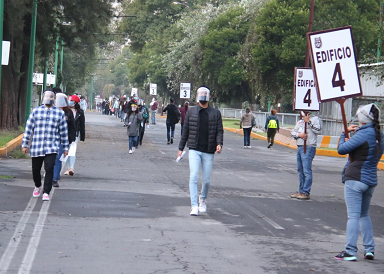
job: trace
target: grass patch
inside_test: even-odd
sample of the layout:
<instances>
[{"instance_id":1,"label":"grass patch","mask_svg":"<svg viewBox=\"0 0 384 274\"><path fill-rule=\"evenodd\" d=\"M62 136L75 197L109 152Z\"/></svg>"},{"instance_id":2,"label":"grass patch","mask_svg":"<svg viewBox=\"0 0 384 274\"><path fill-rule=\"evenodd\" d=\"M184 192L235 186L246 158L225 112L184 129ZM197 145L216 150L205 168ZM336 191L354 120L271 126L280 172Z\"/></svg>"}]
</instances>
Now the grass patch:
<instances>
[{"instance_id":1,"label":"grass patch","mask_svg":"<svg viewBox=\"0 0 384 274\"><path fill-rule=\"evenodd\" d=\"M240 120L236 119L230 119L224 118L223 121L223 126L228 128L232 128L239 129L240 127Z\"/></svg>"},{"instance_id":2,"label":"grass patch","mask_svg":"<svg viewBox=\"0 0 384 274\"><path fill-rule=\"evenodd\" d=\"M20 130L1 130L0 133L0 147L4 146L10 141L17 137L21 134L22 134L24 130L21 126L19 129Z\"/></svg>"},{"instance_id":3,"label":"grass patch","mask_svg":"<svg viewBox=\"0 0 384 274\"><path fill-rule=\"evenodd\" d=\"M7 175L0 175L0 179L13 179L13 176Z\"/></svg>"},{"instance_id":4,"label":"grass patch","mask_svg":"<svg viewBox=\"0 0 384 274\"><path fill-rule=\"evenodd\" d=\"M8 152L8 157L15 159L26 159L30 158L29 153L28 154L24 154L21 147L17 147L19 148L16 148L12 151L9 153Z\"/></svg>"}]
</instances>

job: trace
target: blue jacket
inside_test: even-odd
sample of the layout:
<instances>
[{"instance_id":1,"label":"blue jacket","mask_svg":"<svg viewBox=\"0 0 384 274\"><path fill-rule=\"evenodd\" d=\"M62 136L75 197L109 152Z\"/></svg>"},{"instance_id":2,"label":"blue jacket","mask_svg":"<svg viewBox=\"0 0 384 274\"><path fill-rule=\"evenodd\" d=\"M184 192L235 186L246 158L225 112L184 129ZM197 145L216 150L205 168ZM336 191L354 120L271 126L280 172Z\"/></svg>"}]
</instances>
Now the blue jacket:
<instances>
[{"instance_id":1,"label":"blue jacket","mask_svg":"<svg viewBox=\"0 0 384 274\"><path fill-rule=\"evenodd\" d=\"M356 180L371 186L375 186L378 184L377 175L377 165L383 153L384 147L384 136L381 131L381 142L380 146L376 142L376 133L372 123L363 126L357 130L353 137L345 142L345 133L341 135L338 147L338 153L342 155L349 154L349 158L345 167L344 168L342 173L343 177L343 183L347 180Z\"/></svg>"},{"instance_id":2,"label":"blue jacket","mask_svg":"<svg viewBox=\"0 0 384 274\"><path fill-rule=\"evenodd\" d=\"M275 119L277 123L277 131L279 131L279 121L276 115L269 115L271 116L267 117L265 125L265 130L269 129L268 128L269 121L272 119Z\"/></svg>"}]
</instances>

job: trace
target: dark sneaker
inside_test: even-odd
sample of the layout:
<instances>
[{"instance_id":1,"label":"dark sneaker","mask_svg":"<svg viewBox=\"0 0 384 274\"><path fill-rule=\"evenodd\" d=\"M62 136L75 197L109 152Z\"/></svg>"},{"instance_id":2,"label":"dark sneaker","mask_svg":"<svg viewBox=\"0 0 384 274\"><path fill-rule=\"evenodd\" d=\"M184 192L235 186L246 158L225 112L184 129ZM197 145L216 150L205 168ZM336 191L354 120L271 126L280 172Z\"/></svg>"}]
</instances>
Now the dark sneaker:
<instances>
[{"instance_id":1,"label":"dark sneaker","mask_svg":"<svg viewBox=\"0 0 384 274\"><path fill-rule=\"evenodd\" d=\"M270 143L267 148L270 149L272 145L271 143Z\"/></svg>"},{"instance_id":2,"label":"dark sneaker","mask_svg":"<svg viewBox=\"0 0 384 274\"><path fill-rule=\"evenodd\" d=\"M342 252L335 256L334 258L338 260L351 261L355 261L357 260L356 256L352 255L351 255L345 251L342 251Z\"/></svg>"},{"instance_id":3,"label":"dark sneaker","mask_svg":"<svg viewBox=\"0 0 384 274\"><path fill-rule=\"evenodd\" d=\"M375 255L374 256L374 252L368 252L364 254L364 259L371 260L373 260Z\"/></svg>"},{"instance_id":4,"label":"dark sneaker","mask_svg":"<svg viewBox=\"0 0 384 274\"><path fill-rule=\"evenodd\" d=\"M59 187L58 181L53 181L53 182L52 186L55 187Z\"/></svg>"},{"instance_id":5,"label":"dark sneaker","mask_svg":"<svg viewBox=\"0 0 384 274\"><path fill-rule=\"evenodd\" d=\"M170 143L173 144L173 138L172 136Z\"/></svg>"},{"instance_id":6,"label":"dark sneaker","mask_svg":"<svg viewBox=\"0 0 384 274\"><path fill-rule=\"evenodd\" d=\"M171 142L167 142L167 145L171 144L169 143Z\"/></svg>"}]
</instances>

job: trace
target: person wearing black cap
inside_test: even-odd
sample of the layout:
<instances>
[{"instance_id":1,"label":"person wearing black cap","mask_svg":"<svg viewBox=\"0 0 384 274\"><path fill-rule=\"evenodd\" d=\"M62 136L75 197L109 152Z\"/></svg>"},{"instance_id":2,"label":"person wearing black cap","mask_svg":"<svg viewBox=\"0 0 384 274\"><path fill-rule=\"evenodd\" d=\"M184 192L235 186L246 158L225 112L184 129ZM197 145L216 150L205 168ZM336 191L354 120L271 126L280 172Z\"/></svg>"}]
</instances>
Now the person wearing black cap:
<instances>
[{"instance_id":1,"label":"person wearing black cap","mask_svg":"<svg viewBox=\"0 0 384 274\"><path fill-rule=\"evenodd\" d=\"M173 144L174 135L175 129L175 125L179 122L180 118L180 113L179 109L175 105L175 100L174 98L170 98L170 104L169 104L164 108L163 112L167 112L166 126L167 128L167 144Z\"/></svg>"}]
</instances>

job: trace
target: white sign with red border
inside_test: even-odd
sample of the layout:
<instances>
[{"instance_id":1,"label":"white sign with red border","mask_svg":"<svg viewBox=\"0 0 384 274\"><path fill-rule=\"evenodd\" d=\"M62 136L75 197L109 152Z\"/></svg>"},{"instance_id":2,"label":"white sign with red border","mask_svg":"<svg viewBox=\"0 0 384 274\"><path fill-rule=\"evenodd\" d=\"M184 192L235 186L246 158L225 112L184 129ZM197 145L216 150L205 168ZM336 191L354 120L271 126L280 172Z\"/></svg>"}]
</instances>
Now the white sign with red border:
<instances>
[{"instance_id":1,"label":"white sign with red border","mask_svg":"<svg viewBox=\"0 0 384 274\"><path fill-rule=\"evenodd\" d=\"M320 104L318 100L318 96L314 77L312 68L299 68L295 67L294 82L294 110L315 111L320 111Z\"/></svg>"},{"instance_id":2,"label":"white sign with red border","mask_svg":"<svg viewBox=\"0 0 384 274\"><path fill-rule=\"evenodd\" d=\"M357 96L361 96L362 94L360 79L355 54L351 26L315 32L307 33L307 37L311 51L312 63L318 92L320 101L329 101Z\"/></svg>"},{"instance_id":3,"label":"white sign with red border","mask_svg":"<svg viewBox=\"0 0 384 274\"><path fill-rule=\"evenodd\" d=\"M181 83L180 86L180 98L183 99L189 99L191 95L191 83Z\"/></svg>"}]
</instances>

